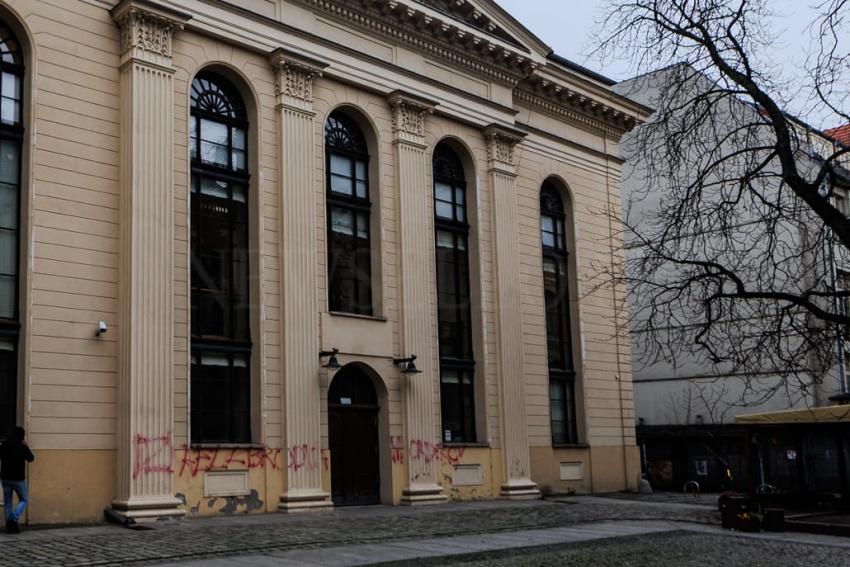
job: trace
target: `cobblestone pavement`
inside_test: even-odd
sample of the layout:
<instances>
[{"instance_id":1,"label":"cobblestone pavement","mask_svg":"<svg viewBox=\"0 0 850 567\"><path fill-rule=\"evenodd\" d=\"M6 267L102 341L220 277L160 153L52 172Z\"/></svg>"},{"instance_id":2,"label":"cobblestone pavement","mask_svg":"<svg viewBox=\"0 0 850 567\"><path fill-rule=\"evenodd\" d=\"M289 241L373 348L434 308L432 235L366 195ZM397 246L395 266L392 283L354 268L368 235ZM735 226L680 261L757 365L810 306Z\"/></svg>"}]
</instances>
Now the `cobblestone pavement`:
<instances>
[{"instance_id":1,"label":"cobblestone pavement","mask_svg":"<svg viewBox=\"0 0 850 567\"><path fill-rule=\"evenodd\" d=\"M153 525L153 529L136 531L114 526L101 526L63 530L29 530L20 536L0 535L0 565L101 565L151 563L291 549L301 547L326 547L336 545L548 528L611 520L674 520L707 524L718 524L717 512L711 509L702 510L658 504L630 504L598 498L577 498L562 502L539 501L515 503L500 501L449 504L435 507L415 508L372 507L311 514L275 514L162 522Z\"/></svg>"},{"instance_id":2,"label":"cobblestone pavement","mask_svg":"<svg viewBox=\"0 0 850 567\"><path fill-rule=\"evenodd\" d=\"M616 493L597 495L600 497L621 500L641 502L669 504L676 504L699 505L712 507L716 507L718 503L719 494L705 493L707 494L687 494L679 492L654 492L649 494L627 493Z\"/></svg>"},{"instance_id":3,"label":"cobblestone pavement","mask_svg":"<svg viewBox=\"0 0 850 567\"><path fill-rule=\"evenodd\" d=\"M563 545L497 551L460 557L431 559L381 564L387 567L403 566L410 567L452 566L477 567L550 567L572 566L617 567L700 567L726 565L737 567L798 567L802 566L845 567L850 563L850 548L816 545L682 531L678 531Z\"/></svg>"}]
</instances>

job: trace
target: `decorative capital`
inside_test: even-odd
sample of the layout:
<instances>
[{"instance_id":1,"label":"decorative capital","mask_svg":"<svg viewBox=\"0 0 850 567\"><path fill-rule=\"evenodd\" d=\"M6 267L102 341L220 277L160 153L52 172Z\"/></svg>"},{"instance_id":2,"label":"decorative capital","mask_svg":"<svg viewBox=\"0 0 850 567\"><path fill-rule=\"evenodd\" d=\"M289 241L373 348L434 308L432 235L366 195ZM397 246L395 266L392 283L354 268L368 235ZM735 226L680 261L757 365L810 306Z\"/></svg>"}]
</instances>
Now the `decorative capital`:
<instances>
[{"instance_id":1,"label":"decorative capital","mask_svg":"<svg viewBox=\"0 0 850 567\"><path fill-rule=\"evenodd\" d=\"M425 131L425 115L433 113L436 104L417 96L404 93L400 91L395 91L387 98L392 110L392 127L396 140L424 145Z\"/></svg>"},{"instance_id":2,"label":"decorative capital","mask_svg":"<svg viewBox=\"0 0 850 567\"><path fill-rule=\"evenodd\" d=\"M140 59L152 63L169 66L172 53L172 40L174 32L182 29L191 16L178 12L157 7L143 0L122 0L111 12L113 18L119 27L122 58L122 63L130 59Z\"/></svg>"},{"instance_id":3,"label":"decorative capital","mask_svg":"<svg viewBox=\"0 0 850 567\"><path fill-rule=\"evenodd\" d=\"M522 140L525 136L525 133L496 125L491 125L485 129L484 133L487 144L488 163L491 170L499 171L506 174L515 175L517 166L515 158L515 148Z\"/></svg>"},{"instance_id":4,"label":"decorative capital","mask_svg":"<svg viewBox=\"0 0 850 567\"><path fill-rule=\"evenodd\" d=\"M312 109L313 95L312 91L314 77L321 76L323 69L328 66L324 63L291 53L282 49L277 49L271 55L271 63L274 69L275 83L275 91L278 103L308 111Z\"/></svg>"}]
</instances>

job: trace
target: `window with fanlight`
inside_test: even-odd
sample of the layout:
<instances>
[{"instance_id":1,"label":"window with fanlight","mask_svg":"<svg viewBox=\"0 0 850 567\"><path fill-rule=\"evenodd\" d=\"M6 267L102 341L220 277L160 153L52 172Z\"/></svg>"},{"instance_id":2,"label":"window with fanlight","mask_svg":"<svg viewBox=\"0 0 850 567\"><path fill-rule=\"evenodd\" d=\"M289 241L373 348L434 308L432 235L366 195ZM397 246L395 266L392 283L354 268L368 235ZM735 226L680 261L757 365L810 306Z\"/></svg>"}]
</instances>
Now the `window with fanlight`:
<instances>
[{"instance_id":1,"label":"window with fanlight","mask_svg":"<svg viewBox=\"0 0 850 567\"><path fill-rule=\"evenodd\" d=\"M191 441L197 443L250 443L251 353L249 267L249 181L247 137L249 125L245 105L239 93L227 79L215 73L205 71L195 78L191 87L190 147L191 167L191 401Z\"/></svg>"},{"instance_id":2,"label":"window with fanlight","mask_svg":"<svg viewBox=\"0 0 850 567\"><path fill-rule=\"evenodd\" d=\"M469 267L469 224L466 177L463 165L457 153L444 142L436 147L433 160L438 306L438 328L439 342L442 430L444 442L476 442L474 371L475 367L471 319L471 301Z\"/></svg>"},{"instance_id":3,"label":"window with fanlight","mask_svg":"<svg viewBox=\"0 0 850 567\"><path fill-rule=\"evenodd\" d=\"M577 443L577 431L575 407L575 374L571 339L568 255L566 233L566 216L563 201L557 187L547 180L540 191L540 216L548 364L551 432L554 445Z\"/></svg>"},{"instance_id":4,"label":"window with fanlight","mask_svg":"<svg viewBox=\"0 0 850 567\"><path fill-rule=\"evenodd\" d=\"M18 390L18 348L21 322L19 309L21 193L21 176L24 133L23 98L25 69L23 54L19 42L11 31L4 23L0 22L0 437L5 436L16 423Z\"/></svg>"},{"instance_id":5,"label":"window with fanlight","mask_svg":"<svg viewBox=\"0 0 850 567\"><path fill-rule=\"evenodd\" d=\"M369 155L365 138L361 130L352 118L341 112L333 112L325 124L327 183L326 197L328 226L328 255L329 307L331 311L369 316L373 315L371 248L371 207L369 187Z\"/></svg>"}]
</instances>

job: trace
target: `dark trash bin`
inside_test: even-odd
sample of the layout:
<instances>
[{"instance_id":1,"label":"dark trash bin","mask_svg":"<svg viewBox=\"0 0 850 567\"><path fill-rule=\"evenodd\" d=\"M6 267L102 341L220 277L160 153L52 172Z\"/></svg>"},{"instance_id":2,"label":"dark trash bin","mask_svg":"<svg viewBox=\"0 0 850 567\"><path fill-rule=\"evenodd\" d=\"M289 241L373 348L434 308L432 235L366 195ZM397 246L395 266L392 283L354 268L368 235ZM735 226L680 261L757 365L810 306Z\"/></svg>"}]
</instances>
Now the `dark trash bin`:
<instances>
[{"instance_id":1,"label":"dark trash bin","mask_svg":"<svg viewBox=\"0 0 850 567\"><path fill-rule=\"evenodd\" d=\"M729 494L725 494L719 498L718 503L721 515L721 521L723 529L735 529L743 531L751 531L755 529L754 520L757 520L758 505L751 497L743 495Z\"/></svg>"}]
</instances>

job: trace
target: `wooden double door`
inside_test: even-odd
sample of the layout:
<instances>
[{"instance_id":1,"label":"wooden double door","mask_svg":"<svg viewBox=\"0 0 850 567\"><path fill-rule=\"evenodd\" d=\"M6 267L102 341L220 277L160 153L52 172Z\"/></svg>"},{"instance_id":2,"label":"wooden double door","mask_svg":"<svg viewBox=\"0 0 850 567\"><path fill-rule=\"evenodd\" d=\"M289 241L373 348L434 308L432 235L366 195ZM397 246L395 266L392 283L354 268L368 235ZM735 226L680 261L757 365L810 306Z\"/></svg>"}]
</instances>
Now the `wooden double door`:
<instances>
[{"instance_id":1,"label":"wooden double door","mask_svg":"<svg viewBox=\"0 0 850 567\"><path fill-rule=\"evenodd\" d=\"M378 429L379 408L376 391L370 379L361 368L350 365L340 369L334 377L328 394L329 444L331 459L331 485L332 499L335 506L345 506L378 504L380 500L380 491Z\"/></svg>"}]
</instances>

